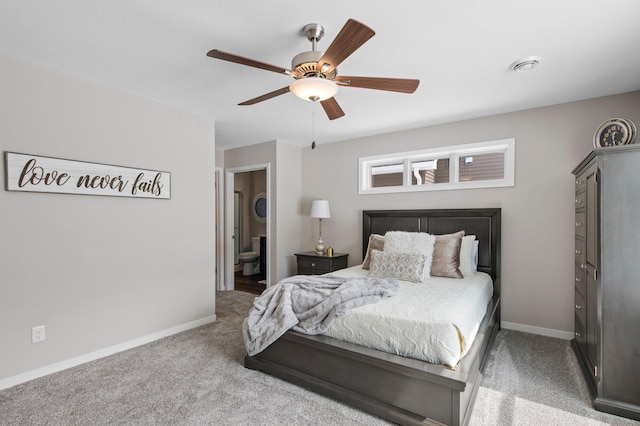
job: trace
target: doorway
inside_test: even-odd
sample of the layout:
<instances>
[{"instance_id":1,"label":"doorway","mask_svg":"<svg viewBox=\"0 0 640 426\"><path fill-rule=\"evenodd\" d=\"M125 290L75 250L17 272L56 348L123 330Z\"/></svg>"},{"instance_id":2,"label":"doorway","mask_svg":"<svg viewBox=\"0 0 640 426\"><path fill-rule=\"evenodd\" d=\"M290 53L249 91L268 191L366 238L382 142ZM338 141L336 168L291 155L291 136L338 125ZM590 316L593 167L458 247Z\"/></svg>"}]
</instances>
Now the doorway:
<instances>
[{"instance_id":1,"label":"doorway","mask_svg":"<svg viewBox=\"0 0 640 426\"><path fill-rule=\"evenodd\" d=\"M224 241L226 290L234 290L246 291L259 294L267 288L269 283L270 236L271 210L269 193L270 181L269 164L264 164L230 169L226 170L225 195L225 234Z\"/></svg>"}]
</instances>

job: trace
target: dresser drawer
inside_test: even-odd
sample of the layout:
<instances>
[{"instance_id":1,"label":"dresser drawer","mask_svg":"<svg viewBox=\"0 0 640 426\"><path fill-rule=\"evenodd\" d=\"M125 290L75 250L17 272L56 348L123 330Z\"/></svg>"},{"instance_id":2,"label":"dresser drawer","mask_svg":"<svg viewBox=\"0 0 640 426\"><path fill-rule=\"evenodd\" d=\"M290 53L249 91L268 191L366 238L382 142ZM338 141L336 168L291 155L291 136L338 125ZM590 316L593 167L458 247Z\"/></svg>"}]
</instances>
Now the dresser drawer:
<instances>
[{"instance_id":1,"label":"dresser drawer","mask_svg":"<svg viewBox=\"0 0 640 426\"><path fill-rule=\"evenodd\" d=\"M586 271L583 270L580 266L581 265L576 265L575 268L575 286L578 291L580 291L583 296L586 295Z\"/></svg>"},{"instance_id":2,"label":"dresser drawer","mask_svg":"<svg viewBox=\"0 0 640 426\"><path fill-rule=\"evenodd\" d=\"M575 189L576 195L577 193L585 191L586 187L586 174L583 173L575 178Z\"/></svg>"},{"instance_id":3,"label":"dresser drawer","mask_svg":"<svg viewBox=\"0 0 640 426\"><path fill-rule=\"evenodd\" d=\"M583 240L576 239L575 242L575 263L578 265L582 265L586 263L586 242Z\"/></svg>"},{"instance_id":4,"label":"dresser drawer","mask_svg":"<svg viewBox=\"0 0 640 426\"><path fill-rule=\"evenodd\" d=\"M575 236L585 238L586 236L586 216L585 212L576 212L575 215Z\"/></svg>"},{"instance_id":5,"label":"dresser drawer","mask_svg":"<svg viewBox=\"0 0 640 426\"><path fill-rule=\"evenodd\" d=\"M580 317L576 312L574 319L574 332L575 338L578 348L582 354L583 358L586 358L586 328Z\"/></svg>"},{"instance_id":6,"label":"dresser drawer","mask_svg":"<svg viewBox=\"0 0 640 426\"><path fill-rule=\"evenodd\" d=\"M586 357L586 344L587 340L586 319L586 306L584 297L577 290L575 293L574 322L574 333L576 342L579 349L583 356Z\"/></svg>"},{"instance_id":7,"label":"dresser drawer","mask_svg":"<svg viewBox=\"0 0 640 426\"><path fill-rule=\"evenodd\" d=\"M586 324L586 304L584 296L577 290L575 293L575 315L579 318L582 325Z\"/></svg>"}]
</instances>

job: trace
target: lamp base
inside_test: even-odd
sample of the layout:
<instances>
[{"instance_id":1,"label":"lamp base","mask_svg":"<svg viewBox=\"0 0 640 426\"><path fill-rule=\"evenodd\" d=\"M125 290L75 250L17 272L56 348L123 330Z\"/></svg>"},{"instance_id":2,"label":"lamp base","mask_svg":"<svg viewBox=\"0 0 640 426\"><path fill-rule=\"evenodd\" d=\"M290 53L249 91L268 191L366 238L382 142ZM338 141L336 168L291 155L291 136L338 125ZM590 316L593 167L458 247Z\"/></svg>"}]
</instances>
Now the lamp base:
<instances>
[{"instance_id":1,"label":"lamp base","mask_svg":"<svg viewBox=\"0 0 640 426\"><path fill-rule=\"evenodd\" d=\"M324 255L325 249L324 242L322 238L323 237L319 237L317 243L315 247L315 250L317 255Z\"/></svg>"}]
</instances>

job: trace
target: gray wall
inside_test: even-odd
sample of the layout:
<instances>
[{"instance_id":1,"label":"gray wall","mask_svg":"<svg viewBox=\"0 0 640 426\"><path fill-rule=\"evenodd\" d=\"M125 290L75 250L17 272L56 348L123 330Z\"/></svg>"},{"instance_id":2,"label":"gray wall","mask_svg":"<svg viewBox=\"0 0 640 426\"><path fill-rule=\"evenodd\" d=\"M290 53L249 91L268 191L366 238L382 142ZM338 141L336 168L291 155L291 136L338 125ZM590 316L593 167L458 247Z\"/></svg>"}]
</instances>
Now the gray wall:
<instances>
[{"instance_id":1,"label":"gray wall","mask_svg":"<svg viewBox=\"0 0 640 426\"><path fill-rule=\"evenodd\" d=\"M349 264L354 265L362 261L361 234L361 210L372 209L444 208L502 207L502 318L506 327L570 338L573 329L574 185L571 170L591 151L593 133L602 122L612 117L628 117L640 125L640 91L627 94L583 101L382 135L320 145L314 150L303 148L302 158L303 180L302 189L303 217L302 240L305 247L313 247L317 232L317 222L308 217L311 200L320 197L330 200L332 218L322 222L325 246L333 246L336 251L350 253ZM459 190L373 195L357 195L358 157L493 140L504 138L516 138L516 186L508 188Z\"/></svg>"},{"instance_id":2,"label":"gray wall","mask_svg":"<svg viewBox=\"0 0 640 426\"><path fill-rule=\"evenodd\" d=\"M269 164L271 174L269 198L269 212L272 216L267 218L270 224L268 239L269 250L268 269L268 277L270 285L276 283L280 280L295 273L295 252L299 251L301 242L300 234L301 224L300 206L299 202L301 190L301 149L277 140L223 151L225 169L244 168L264 164Z\"/></svg>"},{"instance_id":3,"label":"gray wall","mask_svg":"<svg viewBox=\"0 0 640 426\"><path fill-rule=\"evenodd\" d=\"M166 200L0 191L0 380L178 327L215 319L214 250L214 122L43 67L0 55L0 150L172 172L171 200ZM46 341L36 344L30 342L31 327L46 325Z\"/></svg>"},{"instance_id":4,"label":"gray wall","mask_svg":"<svg viewBox=\"0 0 640 426\"><path fill-rule=\"evenodd\" d=\"M300 252L303 240L301 235L303 207L300 202L300 196L302 188L302 175L303 171L301 157L301 148L281 142L277 143L277 166L276 170L277 182L277 190L278 214L276 215L278 256L277 260L278 280L293 275L297 273L297 267L295 253Z\"/></svg>"}]
</instances>

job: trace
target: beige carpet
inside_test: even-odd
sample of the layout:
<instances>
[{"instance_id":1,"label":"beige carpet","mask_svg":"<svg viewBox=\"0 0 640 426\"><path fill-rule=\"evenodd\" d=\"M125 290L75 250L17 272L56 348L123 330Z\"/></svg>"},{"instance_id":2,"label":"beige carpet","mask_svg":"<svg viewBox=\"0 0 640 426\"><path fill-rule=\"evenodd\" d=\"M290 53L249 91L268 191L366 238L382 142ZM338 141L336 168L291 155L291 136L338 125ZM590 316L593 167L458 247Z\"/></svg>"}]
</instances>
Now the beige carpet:
<instances>
[{"instance_id":1,"label":"beige carpet","mask_svg":"<svg viewBox=\"0 0 640 426\"><path fill-rule=\"evenodd\" d=\"M532 426L547 425L640 425L640 422L597 411L591 407L589 392L576 357L571 347L570 341L508 330L501 330L498 335L484 372L484 378L475 403L470 425L528 425Z\"/></svg>"},{"instance_id":2,"label":"beige carpet","mask_svg":"<svg viewBox=\"0 0 640 426\"><path fill-rule=\"evenodd\" d=\"M384 425L389 423L368 414L262 373L246 369L242 365L244 350L240 328L254 295L240 292L218 293L217 308L218 320L214 323L8 389L0 392L0 425L319 425ZM471 425L636 425L640 423L595 411L590 406L585 385L568 342L560 340L503 330L498 336L495 349L488 364L483 385L479 392L471 421Z\"/></svg>"}]
</instances>

